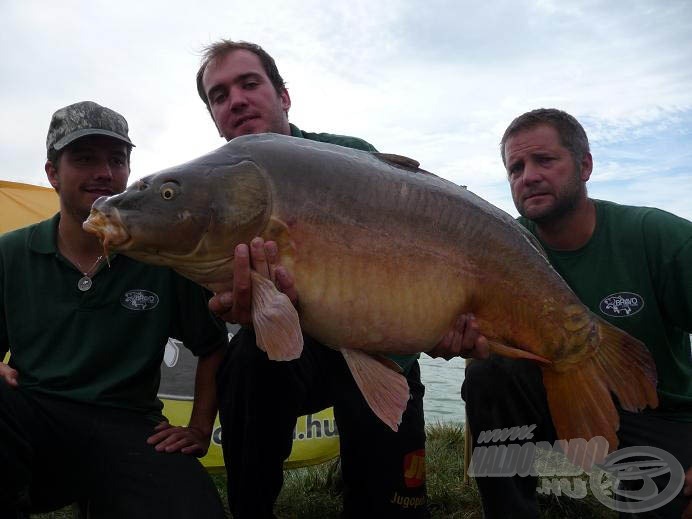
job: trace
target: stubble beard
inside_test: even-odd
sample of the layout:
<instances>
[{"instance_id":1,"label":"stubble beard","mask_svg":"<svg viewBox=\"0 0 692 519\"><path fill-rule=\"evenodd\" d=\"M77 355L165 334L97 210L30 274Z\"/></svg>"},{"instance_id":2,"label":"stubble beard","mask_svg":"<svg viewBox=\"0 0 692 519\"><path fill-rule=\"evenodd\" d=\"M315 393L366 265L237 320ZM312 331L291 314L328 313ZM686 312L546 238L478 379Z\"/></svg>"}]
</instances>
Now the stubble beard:
<instances>
[{"instance_id":1,"label":"stubble beard","mask_svg":"<svg viewBox=\"0 0 692 519\"><path fill-rule=\"evenodd\" d=\"M555 197L554 203L534 213L523 206L517 208L520 215L534 222L539 225L546 224L550 224L563 219L573 213L582 198L586 196L586 191L585 184L581 181L578 168L576 168L569 183L562 187Z\"/></svg>"}]
</instances>

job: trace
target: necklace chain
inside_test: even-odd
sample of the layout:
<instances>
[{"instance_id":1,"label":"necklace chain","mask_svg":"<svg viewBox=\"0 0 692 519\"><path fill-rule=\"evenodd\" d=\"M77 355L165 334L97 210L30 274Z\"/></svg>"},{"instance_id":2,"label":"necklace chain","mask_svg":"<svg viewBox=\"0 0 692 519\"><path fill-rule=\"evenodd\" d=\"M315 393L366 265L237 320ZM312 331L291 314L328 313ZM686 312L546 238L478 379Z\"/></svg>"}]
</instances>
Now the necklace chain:
<instances>
[{"instance_id":1,"label":"necklace chain","mask_svg":"<svg viewBox=\"0 0 692 519\"><path fill-rule=\"evenodd\" d=\"M77 283L77 286L80 291L86 291L90 289L92 285L91 276L104 257L104 255L99 255L89 269L85 271L71 248L67 245L67 241L61 235L58 227L58 233L62 240L63 245L67 251L72 255L76 264L83 276Z\"/></svg>"}]
</instances>

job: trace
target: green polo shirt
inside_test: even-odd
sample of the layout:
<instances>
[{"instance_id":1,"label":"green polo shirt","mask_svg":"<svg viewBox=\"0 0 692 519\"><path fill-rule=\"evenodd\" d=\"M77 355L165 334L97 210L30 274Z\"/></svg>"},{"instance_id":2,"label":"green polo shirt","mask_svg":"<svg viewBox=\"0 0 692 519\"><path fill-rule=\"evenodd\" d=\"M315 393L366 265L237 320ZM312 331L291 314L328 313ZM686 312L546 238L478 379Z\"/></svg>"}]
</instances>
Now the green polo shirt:
<instances>
[{"instance_id":1,"label":"green polo shirt","mask_svg":"<svg viewBox=\"0 0 692 519\"><path fill-rule=\"evenodd\" d=\"M596 226L592 237L582 248L572 251L557 251L543 245L551 263L587 307L597 315L642 341L651 352L657 368L658 380L659 407L656 412L675 420L692 422L692 354L689 334L692 330L692 222L655 208L627 206L594 199L596 211ZM535 223L520 217L520 222L536 235Z\"/></svg>"},{"instance_id":2,"label":"green polo shirt","mask_svg":"<svg viewBox=\"0 0 692 519\"><path fill-rule=\"evenodd\" d=\"M377 152L376 148L366 141L362 139L354 137L327 133L317 133L305 132L301 130L293 124L290 124L291 136L322 142L333 144L369 152ZM406 373L417 359L419 358L419 354L411 355L398 355L390 354L386 356L396 362L402 369Z\"/></svg>"},{"instance_id":3,"label":"green polo shirt","mask_svg":"<svg viewBox=\"0 0 692 519\"><path fill-rule=\"evenodd\" d=\"M162 405L156 396L160 380L160 367L168 337L178 338L196 355L204 355L227 345L227 336L224 324L212 316L207 308L208 292L167 268L142 264L122 255L112 255L92 277L94 283L89 291L81 292L76 285L82 274L57 251L56 235L59 218L58 214L51 219L0 236L0 359L9 348L11 355L10 363L19 373L19 385L27 390L79 402L123 408L159 415Z\"/></svg>"},{"instance_id":4,"label":"green polo shirt","mask_svg":"<svg viewBox=\"0 0 692 519\"><path fill-rule=\"evenodd\" d=\"M340 145L342 146L369 152L377 152L376 148L366 141L362 139L354 137L327 133L319 133L305 132L301 130L296 126L290 122L290 125L291 136L316 141Z\"/></svg>"}]
</instances>

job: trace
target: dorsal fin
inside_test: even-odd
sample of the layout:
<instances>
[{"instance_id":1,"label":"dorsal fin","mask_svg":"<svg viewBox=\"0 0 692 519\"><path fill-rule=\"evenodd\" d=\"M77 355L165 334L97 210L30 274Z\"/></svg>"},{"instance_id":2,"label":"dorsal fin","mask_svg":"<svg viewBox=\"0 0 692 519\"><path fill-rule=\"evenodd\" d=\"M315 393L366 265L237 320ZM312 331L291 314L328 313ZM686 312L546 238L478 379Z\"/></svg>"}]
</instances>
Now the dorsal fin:
<instances>
[{"instance_id":1,"label":"dorsal fin","mask_svg":"<svg viewBox=\"0 0 692 519\"><path fill-rule=\"evenodd\" d=\"M420 163L414 159L402 155L385 153L373 152L372 154L382 161L399 168L414 172L435 176L436 175L419 167Z\"/></svg>"},{"instance_id":2,"label":"dorsal fin","mask_svg":"<svg viewBox=\"0 0 692 519\"><path fill-rule=\"evenodd\" d=\"M381 160L397 167L411 171L418 171L420 163L414 159L405 156L394 154L374 152L373 155Z\"/></svg>"}]
</instances>

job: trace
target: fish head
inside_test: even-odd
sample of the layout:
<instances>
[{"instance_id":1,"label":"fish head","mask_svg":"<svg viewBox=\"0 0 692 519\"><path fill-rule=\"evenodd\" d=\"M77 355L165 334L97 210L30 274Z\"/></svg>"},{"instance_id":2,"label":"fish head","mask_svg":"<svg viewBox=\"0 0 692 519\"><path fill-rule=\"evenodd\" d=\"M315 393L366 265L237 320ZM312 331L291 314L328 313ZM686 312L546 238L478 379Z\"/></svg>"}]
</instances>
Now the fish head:
<instances>
[{"instance_id":1,"label":"fish head","mask_svg":"<svg viewBox=\"0 0 692 519\"><path fill-rule=\"evenodd\" d=\"M117 195L97 199L93 204L90 215L83 225L85 230L99 236L106 253L117 252L146 263L171 267L183 275L213 290L232 283L232 262L235 246L239 243L246 243L259 234L269 219L270 197L268 182L259 167L251 161L246 160L233 164L211 162L207 159L192 162L145 177L133 183L123 192Z\"/></svg>"}]
</instances>

